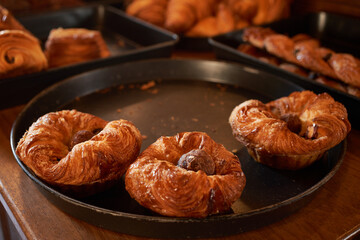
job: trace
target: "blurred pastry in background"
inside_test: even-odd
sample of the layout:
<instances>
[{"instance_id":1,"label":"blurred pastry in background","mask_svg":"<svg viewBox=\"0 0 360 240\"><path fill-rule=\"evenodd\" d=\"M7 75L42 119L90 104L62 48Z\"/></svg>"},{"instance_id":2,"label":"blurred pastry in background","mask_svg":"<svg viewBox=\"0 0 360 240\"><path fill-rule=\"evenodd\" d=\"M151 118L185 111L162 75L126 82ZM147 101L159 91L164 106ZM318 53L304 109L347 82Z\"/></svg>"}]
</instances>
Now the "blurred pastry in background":
<instances>
[{"instance_id":1,"label":"blurred pastry in background","mask_svg":"<svg viewBox=\"0 0 360 240\"><path fill-rule=\"evenodd\" d=\"M42 50L39 42L36 38L24 31L20 30L2 30L0 33L0 78L8 78L41 71L46 69L48 65L47 60Z\"/></svg>"},{"instance_id":2,"label":"blurred pastry in background","mask_svg":"<svg viewBox=\"0 0 360 240\"><path fill-rule=\"evenodd\" d=\"M127 8L127 12L128 14L144 20L155 25L159 26L163 26L165 22L165 15L168 2L168 0L137 0L139 1L134 1L134 4L130 4Z\"/></svg>"},{"instance_id":3,"label":"blurred pastry in background","mask_svg":"<svg viewBox=\"0 0 360 240\"><path fill-rule=\"evenodd\" d=\"M82 28L70 28L68 29L58 28L51 31L47 40L45 44L45 53L49 63L49 68L64 66L71 64L80 63L86 61L93 60L110 56L110 53L106 44L100 32L95 30L90 30Z\"/></svg>"},{"instance_id":4,"label":"blurred pastry in background","mask_svg":"<svg viewBox=\"0 0 360 240\"><path fill-rule=\"evenodd\" d=\"M126 5L126 10L127 14L137 17L146 21L162 27L175 33L192 37L209 37L239 29L255 24L265 24L289 16L290 10L291 0L204 0L200 1L196 0L130 0Z\"/></svg>"},{"instance_id":5,"label":"blurred pastry in background","mask_svg":"<svg viewBox=\"0 0 360 240\"><path fill-rule=\"evenodd\" d=\"M24 31L29 34L32 35L22 24L18 21L8 9L0 5L0 30L20 30Z\"/></svg>"}]
</instances>

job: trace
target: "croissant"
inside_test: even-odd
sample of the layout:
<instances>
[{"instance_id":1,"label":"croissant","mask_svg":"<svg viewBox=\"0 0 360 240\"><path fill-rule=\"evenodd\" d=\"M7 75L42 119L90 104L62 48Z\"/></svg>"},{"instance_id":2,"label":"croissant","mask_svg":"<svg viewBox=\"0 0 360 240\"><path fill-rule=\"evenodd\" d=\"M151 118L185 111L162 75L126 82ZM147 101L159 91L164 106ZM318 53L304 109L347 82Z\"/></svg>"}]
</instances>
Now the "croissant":
<instances>
[{"instance_id":1,"label":"croissant","mask_svg":"<svg viewBox=\"0 0 360 240\"><path fill-rule=\"evenodd\" d=\"M332 53L329 58L328 62L332 68L333 68L335 73L338 78L344 81L344 82L356 87L360 87L360 60L349 54L340 54Z\"/></svg>"},{"instance_id":2,"label":"croissant","mask_svg":"<svg viewBox=\"0 0 360 240\"><path fill-rule=\"evenodd\" d=\"M140 132L131 122L124 120L118 120L109 122L90 114L79 112L75 110L64 110L49 113L41 117L31 125L29 129L20 140L16 148L16 153L23 163L37 175L41 179L62 191L79 196L84 196L96 193L105 189L112 185L123 175L130 164L135 160L139 153L142 140Z\"/></svg>"},{"instance_id":3,"label":"croissant","mask_svg":"<svg viewBox=\"0 0 360 240\"><path fill-rule=\"evenodd\" d=\"M310 91L303 91L301 92L295 92L286 97L280 98L265 104L256 99L248 100L235 107L229 118L229 122L235 138L247 147L249 153L256 161L274 168L296 170L309 166L315 161L322 157L325 152L345 139L351 128L346 109L342 104L336 101L328 93L323 93L318 95Z\"/></svg>"},{"instance_id":4,"label":"croissant","mask_svg":"<svg viewBox=\"0 0 360 240\"><path fill-rule=\"evenodd\" d=\"M264 40L269 36L270 36L277 33L276 32L269 28L257 27L249 27L245 29L244 29L242 34L242 38L244 42L247 42L256 47L262 49L264 48Z\"/></svg>"},{"instance_id":5,"label":"croissant","mask_svg":"<svg viewBox=\"0 0 360 240\"><path fill-rule=\"evenodd\" d=\"M65 66L71 64L79 63L96 59L108 57L110 53L106 44L100 32L95 30L91 30L80 28L70 28L68 29L59 28L51 30L51 31L47 40L45 44L45 53L51 68Z\"/></svg>"},{"instance_id":6,"label":"croissant","mask_svg":"<svg viewBox=\"0 0 360 240\"><path fill-rule=\"evenodd\" d=\"M127 14L137 17L158 26L163 26L165 22L165 15L168 2L168 0L137 0L133 1L127 6L126 11Z\"/></svg>"},{"instance_id":7,"label":"croissant","mask_svg":"<svg viewBox=\"0 0 360 240\"><path fill-rule=\"evenodd\" d=\"M8 78L41 71L46 69L48 65L47 60L42 50L38 40L29 34L23 31L19 30L4 30L0 32L0 78Z\"/></svg>"},{"instance_id":8,"label":"croissant","mask_svg":"<svg viewBox=\"0 0 360 240\"><path fill-rule=\"evenodd\" d=\"M178 33L185 32L195 25L195 23L207 17L211 16L215 10L215 0L204 0L200 1L192 0L169 0L166 14L165 27L169 30Z\"/></svg>"},{"instance_id":9,"label":"croissant","mask_svg":"<svg viewBox=\"0 0 360 240\"><path fill-rule=\"evenodd\" d=\"M206 37L213 36L219 34L228 32L234 30L235 26L235 20L233 16L232 12L230 8L224 4L219 4L217 13L215 17L211 16L198 21L198 23L188 31L187 31L185 35L187 36L196 37Z\"/></svg>"},{"instance_id":10,"label":"croissant","mask_svg":"<svg viewBox=\"0 0 360 240\"><path fill-rule=\"evenodd\" d=\"M229 210L233 202L239 198L245 186L246 179L238 159L234 154L226 150L223 145L216 143L206 133L198 132L184 132L175 136L167 137L161 137L142 152L135 162L131 164L125 176L125 186L131 197L135 199L141 205L161 215L181 217L205 217L209 215L221 213L225 212Z\"/></svg>"}]
</instances>

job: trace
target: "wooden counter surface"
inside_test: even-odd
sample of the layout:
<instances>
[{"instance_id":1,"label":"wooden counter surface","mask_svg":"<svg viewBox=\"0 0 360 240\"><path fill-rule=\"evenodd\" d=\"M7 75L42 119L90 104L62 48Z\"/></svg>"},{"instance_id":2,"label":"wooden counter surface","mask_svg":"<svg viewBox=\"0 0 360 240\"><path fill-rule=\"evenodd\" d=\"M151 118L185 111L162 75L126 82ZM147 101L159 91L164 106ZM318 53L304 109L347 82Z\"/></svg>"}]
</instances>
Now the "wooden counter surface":
<instances>
[{"instance_id":1,"label":"wooden counter surface","mask_svg":"<svg viewBox=\"0 0 360 240\"><path fill-rule=\"evenodd\" d=\"M51 240L56 239L129 239L133 240L143 239L106 230L92 225L77 219L63 212L49 202L39 190L35 184L22 170L15 160L10 147L10 132L13 123L24 106L18 106L0 110L0 199L7 214L7 219L2 212L1 219L4 235L10 235L6 228L9 224L13 223L20 237L27 239ZM342 165L334 177L319 190L309 204L285 219L253 231L247 232L234 236L226 236L218 239L254 239L348 239L360 230L360 130L352 129L348 137L347 151ZM212 55L205 53L198 58L212 59ZM187 54L180 54L176 57L187 57Z\"/></svg>"}]
</instances>

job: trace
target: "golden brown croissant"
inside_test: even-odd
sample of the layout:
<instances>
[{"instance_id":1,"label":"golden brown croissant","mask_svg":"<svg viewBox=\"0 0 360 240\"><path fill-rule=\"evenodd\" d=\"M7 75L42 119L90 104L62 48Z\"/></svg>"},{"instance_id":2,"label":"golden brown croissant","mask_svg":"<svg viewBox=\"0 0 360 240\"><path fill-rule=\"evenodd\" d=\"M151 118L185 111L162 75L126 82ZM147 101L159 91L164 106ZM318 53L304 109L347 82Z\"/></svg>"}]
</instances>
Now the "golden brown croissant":
<instances>
[{"instance_id":1,"label":"golden brown croissant","mask_svg":"<svg viewBox=\"0 0 360 240\"><path fill-rule=\"evenodd\" d=\"M87 195L95 193L102 190L117 181L125 172L128 166L135 160L139 153L142 140L139 130L131 123L125 120L119 120L108 122L90 114L79 112L75 110L65 110L46 114L33 123L18 143L16 153L24 164L28 167L41 179L63 191L78 195Z\"/></svg>"},{"instance_id":2,"label":"golden brown croissant","mask_svg":"<svg viewBox=\"0 0 360 240\"><path fill-rule=\"evenodd\" d=\"M282 34L274 34L267 36L264 40L264 48L270 53L289 62L293 63L297 63L297 59L294 55L294 51L295 45L293 41L288 37Z\"/></svg>"},{"instance_id":3,"label":"golden brown croissant","mask_svg":"<svg viewBox=\"0 0 360 240\"><path fill-rule=\"evenodd\" d=\"M163 26L165 22L166 8L167 8L168 0L134 0L127 6L126 11L127 14L137 17L158 26Z\"/></svg>"},{"instance_id":4,"label":"golden brown croissant","mask_svg":"<svg viewBox=\"0 0 360 240\"><path fill-rule=\"evenodd\" d=\"M1 57L0 62L0 78L8 78L41 71L46 69L48 65L47 60L42 50L38 40L31 35L23 31L19 30L4 30L0 32L0 53Z\"/></svg>"},{"instance_id":5,"label":"golden brown croissant","mask_svg":"<svg viewBox=\"0 0 360 240\"><path fill-rule=\"evenodd\" d=\"M247 42L256 47L262 49L264 48L264 41L267 37L271 35L276 34L273 30L269 28L257 27L249 27L243 30L243 32L242 37L243 41Z\"/></svg>"},{"instance_id":6,"label":"golden brown croissant","mask_svg":"<svg viewBox=\"0 0 360 240\"><path fill-rule=\"evenodd\" d=\"M95 30L91 30L80 28L70 28L68 29L58 28L51 31L47 40L45 44L45 53L47 57L49 63L49 67L57 67L93 60L95 59L108 57L110 53L104 40L100 32Z\"/></svg>"},{"instance_id":7,"label":"golden brown croissant","mask_svg":"<svg viewBox=\"0 0 360 240\"><path fill-rule=\"evenodd\" d=\"M329 94L325 93L317 95L310 91L304 91L302 92L294 92L287 97L283 97L265 104L257 100L250 100L246 101L234 108L229 118L229 122L233 131L235 138L246 146L250 155L259 162L275 168L296 170L308 166L321 157L328 150L344 140L351 129L347 116L347 109L340 103L335 101Z\"/></svg>"},{"instance_id":8,"label":"golden brown croissant","mask_svg":"<svg viewBox=\"0 0 360 240\"><path fill-rule=\"evenodd\" d=\"M356 87L360 87L360 60L349 54L339 54L333 53L329 59L328 61L330 65L334 70L335 73L337 77L346 83Z\"/></svg>"},{"instance_id":9,"label":"golden brown croissant","mask_svg":"<svg viewBox=\"0 0 360 240\"><path fill-rule=\"evenodd\" d=\"M225 33L231 31L235 29L235 20L234 18L231 10L227 5L223 4L219 4L217 13L215 17L211 16L203 19L197 22L197 24L184 34L187 36L194 37L209 37L214 36L218 34Z\"/></svg>"},{"instance_id":10,"label":"golden brown croissant","mask_svg":"<svg viewBox=\"0 0 360 240\"><path fill-rule=\"evenodd\" d=\"M166 28L176 33L180 33L188 31L192 27L199 21L207 17L212 16L215 8L216 7L215 0L204 0L200 1L194 0L169 0L166 14L165 27Z\"/></svg>"},{"instance_id":11,"label":"golden brown croissant","mask_svg":"<svg viewBox=\"0 0 360 240\"><path fill-rule=\"evenodd\" d=\"M125 176L125 182L127 190L133 198L143 206L163 215L181 217L205 217L212 214L222 213L229 210L233 202L239 198L245 185L246 180L239 161L235 155L228 151L220 144L215 143L206 133L198 132L186 132L170 137L161 137L140 154L136 161L130 166Z\"/></svg>"}]
</instances>

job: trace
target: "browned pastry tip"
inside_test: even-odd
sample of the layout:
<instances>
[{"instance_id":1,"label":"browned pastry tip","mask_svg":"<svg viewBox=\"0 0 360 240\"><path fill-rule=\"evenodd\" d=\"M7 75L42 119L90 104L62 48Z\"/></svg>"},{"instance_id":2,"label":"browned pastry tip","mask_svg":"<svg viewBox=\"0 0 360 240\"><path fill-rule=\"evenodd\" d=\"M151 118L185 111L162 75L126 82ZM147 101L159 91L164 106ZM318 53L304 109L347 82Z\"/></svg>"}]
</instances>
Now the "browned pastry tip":
<instances>
[{"instance_id":1,"label":"browned pastry tip","mask_svg":"<svg viewBox=\"0 0 360 240\"><path fill-rule=\"evenodd\" d=\"M294 49L294 54L298 64L303 67L305 68L324 75L334 78L336 78L336 75L334 71L324 59L327 55L331 53L331 50L324 48L317 48L313 46L311 42L305 41L298 43L295 44Z\"/></svg>"},{"instance_id":2,"label":"browned pastry tip","mask_svg":"<svg viewBox=\"0 0 360 240\"><path fill-rule=\"evenodd\" d=\"M229 6L232 10L235 15L247 21L251 21L257 13L258 8L258 4L257 1L249 0L225 0L221 2L223 2Z\"/></svg>"},{"instance_id":3,"label":"browned pastry tip","mask_svg":"<svg viewBox=\"0 0 360 240\"><path fill-rule=\"evenodd\" d=\"M333 53L330 57L328 61L328 62L334 71L337 77L341 80L348 84L356 87L360 87L360 60L349 54L339 54Z\"/></svg>"},{"instance_id":4,"label":"browned pastry tip","mask_svg":"<svg viewBox=\"0 0 360 240\"><path fill-rule=\"evenodd\" d=\"M347 87L342 83L341 82L330 79L324 76L319 76L314 79L315 81L325 85L341 91L343 92L347 92Z\"/></svg>"},{"instance_id":5,"label":"browned pastry tip","mask_svg":"<svg viewBox=\"0 0 360 240\"><path fill-rule=\"evenodd\" d=\"M242 37L243 41L247 42L258 48L263 49L264 47L264 41L267 37L277 33L272 30L273 29L260 27L252 26L254 27L248 27L243 30L243 32Z\"/></svg>"},{"instance_id":6,"label":"browned pastry tip","mask_svg":"<svg viewBox=\"0 0 360 240\"><path fill-rule=\"evenodd\" d=\"M47 40L45 44L45 53L48 59L49 67L57 67L93 60L95 59L108 57L110 53L106 44L100 32L95 30L91 30L82 28L70 28L68 29L59 28L51 30L51 31Z\"/></svg>"},{"instance_id":7,"label":"browned pastry tip","mask_svg":"<svg viewBox=\"0 0 360 240\"><path fill-rule=\"evenodd\" d=\"M168 0L135 0L128 4L126 8L126 13L132 16L138 17L139 18L143 20L159 26L163 26L165 22L166 8L167 8Z\"/></svg>"},{"instance_id":8,"label":"browned pastry tip","mask_svg":"<svg viewBox=\"0 0 360 240\"><path fill-rule=\"evenodd\" d=\"M41 179L65 192L68 192L83 196L95 193L102 190L117 181L125 172L130 164L135 160L139 153L142 140L140 132L131 122L124 120L118 120L109 122L90 114L79 112L75 110L62 110L64 111L52 112L44 115L31 125L29 129L20 140L16 149L16 153L24 164L29 168Z\"/></svg>"},{"instance_id":9,"label":"browned pastry tip","mask_svg":"<svg viewBox=\"0 0 360 240\"><path fill-rule=\"evenodd\" d=\"M125 180L126 188L132 198L134 198L138 203L147 208L162 215L181 217L205 217L209 215L221 213L228 211L233 203L239 198L245 186L246 180L239 161L237 157L232 153L226 150L223 145L217 143L213 140L206 133L198 132L184 132L175 136L167 137L161 137L142 152L135 162L130 166L125 176Z\"/></svg>"},{"instance_id":10,"label":"browned pastry tip","mask_svg":"<svg viewBox=\"0 0 360 240\"><path fill-rule=\"evenodd\" d=\"M269 4L267 9L266 18L263 22L257 22L257 24L261 24L273 22L277 20L279 20L283 18L289 17L290 13L290 5L291 1L287 0L268 0Z\"/></svg>"},{"instance_id":11,"label":"browned pastry tip","mask_svg":"<svg viewBox=\"0 0 360 240\"><path fill-rule=\"evenodd\" d=\"M37 39L31 35L21 30L4 30L0 32L0 78L7 78L19 76L26 74L37 72L44 70L48 67L47 59L46 58Z\"/></svg>"},{"instance_id":12,"label":"browned pastry tip","mask_svg":"<svg viewBox=\"0 0 360 240\"><path fill-rule=\"evenodd\" d=\"M304 91L300 92L294 92L287 97L283 97L265 104L257 100L250 100L246 101L234 108L229 118L229 122L234 134L235 138L247 147L249 153L256 161L275 168L296 170L308 166L318 159L322 157L325 152L345 139L351 128L350 124L347 118L347 112L345 107L341 103L337 102L327 93L323 93L318 95L310 91Z\"/></svg>"},{"instance_id":13,"label":"browned pastry tip","mask_svg":"<svg viewBox=\"0 0 360 240\"><path fill-rule=\"evenodd\" d=\"M303 43L305 42L315 48L316 47L320 47L320 43L319 40L314 38L307 34L301 33L300 33L291 37L295 44L299 43Z\"/></svg>"},{"instance_id":14,"label":"browned pastry tip","mask_svg":"<svg viewBox=\"0 0 360 240\"><path fill-rule=\"evenodd\" d=\"M264 42L264 48L270 53L291 63L297 63L297 60L294 55L294 49L295 45L294 43L289 37L282 34L273 34L266 37L263 42Z\"/></svg>"},{"instance_id":15,"label":"browned pastry tip","mask_svg":"<svg viewBox=\"0 0 360 240\"><path fill-rule=\"evenodd\" d=\"M215 10L216 4L216 0L204 0L200 1L188 0L169 0L166 13L165 28L176 33L183 33L189 31L197 22L202 20L205 18L213 16Z\"/></svg>"},{"instance_id":16,"label":"browned pastry tip","mask_svg":"<svg viewBox=\"0 0 360 240\"><path fill-rule=\"evenodd\" d=\"M309 75L309 73L300 67L294 64L288 63L283 63L279 64L279 67L284 70L291 72L304 77L308 77Z\"/></svg>"},{"instance_id":17,"label":"browned pastry tip","mask_svg":"<svg viewBox=\"0 0 360 240\"><path fill-rule=\"evenodd\" d=\"M5 8L0 5L0 30L21 30L31 35L32 35L13 15L9 10Z\"/></svg>"}]
</instances>

